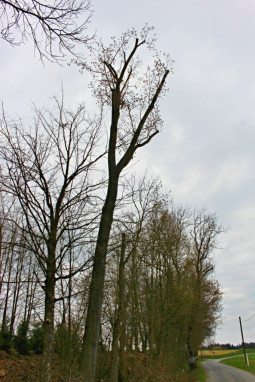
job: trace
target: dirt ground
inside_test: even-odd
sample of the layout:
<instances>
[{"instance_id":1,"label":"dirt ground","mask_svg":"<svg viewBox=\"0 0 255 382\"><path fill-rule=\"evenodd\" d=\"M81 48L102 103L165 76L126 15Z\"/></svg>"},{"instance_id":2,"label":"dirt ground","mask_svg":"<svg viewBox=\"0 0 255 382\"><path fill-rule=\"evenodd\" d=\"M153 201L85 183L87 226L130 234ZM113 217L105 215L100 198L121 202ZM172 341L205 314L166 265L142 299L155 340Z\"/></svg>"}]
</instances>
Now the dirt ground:
<instances>
[{"instance_id":1,"label":"dirt ground","mask_svg":"<svg viewBox=\"0 0 255 382\"><path fill-rule=\"evenodd\" d=\"M42 363L42 355L24 356L18 356L10 355L0 350L0 382L40 382L40 370ZM54 361L54 375L57 377L54 377L53 382L59 382L64 381L61 376L57 369L58 363L56 358Z\"/></svg>"},{"instance_id":2,"label":"dirt ground","mask_svg":"<svg viewBox=\"0 0 255 382\"><path fill-rule=\"evenodd\" d=\"M42 356L40 355L20 356L10 355L3 351L0 351L0 382L39 382L40 378L42 363ZM172 379L162 370L158 367L154 369L150 370L147 363L143 359L140 363L138 362L134 365L130 365L134 368L133 372L132 381L140 382L167 381L172 381ZM70 376L60 371L61 367L57 356L55 353L53 361L53 376L52 382L79 382L79 377ZM196 376L192 374L183 375L178 378L174 378L174 381L185 382L192 382L197 381ZM154 370L156 372L157 378L155 378ZM139 378L142 373L143 377ZM103 377L102 381L105 381Z\"/></svg>"}]
</instances>

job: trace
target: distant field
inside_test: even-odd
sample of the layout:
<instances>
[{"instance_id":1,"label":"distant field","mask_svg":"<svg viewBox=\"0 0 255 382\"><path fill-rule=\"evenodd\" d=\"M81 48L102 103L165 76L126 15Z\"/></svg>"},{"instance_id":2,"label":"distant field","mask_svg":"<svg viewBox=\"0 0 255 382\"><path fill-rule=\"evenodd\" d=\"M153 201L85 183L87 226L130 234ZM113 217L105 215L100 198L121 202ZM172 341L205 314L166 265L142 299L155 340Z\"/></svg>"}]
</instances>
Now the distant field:
<instances>
[{"instance_id":1,"label":"distant field","mask_svg":"<svg viewBox=\"0 0 255 382\"><path fill-rule=\"evenodd\" d=\"M250 365L249 368L246 364L244 357L240 357L232 358L225 360L220 363L222 363L235 367L248 371L255 373L255 355L249 355L249 361Z\"/></svg>"},{"instance_id":2,"label":"distant field","mask_svg":"<svg viewBox=\"0 0 255 382\"><path fill-rule=\"evenodd\" d=\"M236 353L238 351L236 350L200 350L198 353L199 356L216 356L228 354L232 353Z\"/></svg>"}]
</instances>

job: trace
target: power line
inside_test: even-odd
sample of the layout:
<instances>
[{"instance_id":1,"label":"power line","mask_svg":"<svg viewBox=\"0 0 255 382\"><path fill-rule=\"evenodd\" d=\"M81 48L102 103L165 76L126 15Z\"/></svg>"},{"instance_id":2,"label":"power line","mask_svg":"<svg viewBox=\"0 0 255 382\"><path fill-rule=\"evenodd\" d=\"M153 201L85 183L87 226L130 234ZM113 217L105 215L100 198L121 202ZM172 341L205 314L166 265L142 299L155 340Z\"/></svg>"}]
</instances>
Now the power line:
<instances>
[{"instance_id":1,"label":"power line","mask_svg":"<svg viewBox=\"0 0 255 382\"><path fill-rule=\"evenodd\" d=\"M236 321L239 319L236 317L232 317L234 318L226 318L224 319L223 317L223 323L232 322ZM241 320L246 322L250 320L254 317L255 317L255 312L252 316L246 319L243 319Z\"/></svg>"},{"instance_id":2,"label":"power line","mask_svg":"<svg viewBox=\"0 0 255 382\"><path fill-rule=\"evenodd\" d=\"M246 322L252 319L254 316L255 318L255 314L252 315L252 316L247 319L244 319L242 320Z\"/></svg>"}]
</instances>

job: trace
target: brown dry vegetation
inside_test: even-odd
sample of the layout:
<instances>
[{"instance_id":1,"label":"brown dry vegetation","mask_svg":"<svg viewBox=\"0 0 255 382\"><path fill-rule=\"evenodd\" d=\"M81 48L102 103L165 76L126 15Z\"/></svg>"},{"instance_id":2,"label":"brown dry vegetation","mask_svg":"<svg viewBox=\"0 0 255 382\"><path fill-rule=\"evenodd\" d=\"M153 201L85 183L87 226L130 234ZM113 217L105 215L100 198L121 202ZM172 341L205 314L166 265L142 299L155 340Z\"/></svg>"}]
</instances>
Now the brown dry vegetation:
<instances>
[{"instance_id":1,"label":"brown dry vegetation","mask_svg":"<svg viewBox=\"0 0 255 382\"><path fill-rule=\"evenodd\" d=\"M24 356L10 355L3 351L0 351L0 382L38 382L40 379L40 370L42 363L42 356L38 355ZM145 356L141 354L139 357L131 357L136 359L129 359L129 371L128 369L129 376L128 380L134 382L196 382L197 380L194 374L181 372L173 377L169 376L169 372L157 362L152 362L151 358ZM53 371L54 376L52 382L79 382L78 377L69 377L65 375L58 360L58 356L54 354ZM105 379L100 379L100 382L104 382L108 379L106 376Z\"/></svg>"},{"instance_id":2,"label":"brown dry vegetation","mask_svg":"<svg viewBox=\"0 0 255 382\"><path fill-rule=\"evenodd\" d=\"M200 350L198 353L199 356L212 356L223 355L227 354L234 353L237 351L235 350Z\"/></svg>"},{"instance_id":3,"label":"brown dry vegetation","mask_svg":"<svg viewBox=\"0 0 255 382\"><path fill-rule=\"evenodd\" d=\"M38 382L40 379L40 373L42 361L42 355L24 356L20 356L8 355L5 351L0 351L0 382ZM54 373L55 377L53 378L52 382L60 382L65 380L61 376L61 374L58 366L57 356L54 359Z\"/></svg>"}]
</instances>

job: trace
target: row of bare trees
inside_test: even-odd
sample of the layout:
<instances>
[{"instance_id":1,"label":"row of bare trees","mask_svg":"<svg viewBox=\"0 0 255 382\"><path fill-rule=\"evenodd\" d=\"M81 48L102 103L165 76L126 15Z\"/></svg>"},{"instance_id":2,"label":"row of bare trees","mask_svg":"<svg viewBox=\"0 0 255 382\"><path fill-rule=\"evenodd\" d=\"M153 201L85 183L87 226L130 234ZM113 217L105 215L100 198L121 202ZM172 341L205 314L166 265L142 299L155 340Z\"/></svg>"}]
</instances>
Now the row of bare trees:
<instances>
[{"instance_id":1,"label":"row of bare trees","mask_svg":"<svg viewBox=\"0 0 255 382\"><path fill-rule=\"evenodd\" d=\"M192 368L199 347L205 338L212 334L219 318L221 299L221 293L218 283L213 276L214 267L212 255L216 247L217 236L222 232L222 228L218 225L216 216L209 214L205 211L191 211L166 203L162 194L158 194L158 185L150 182L145 189L139 187L139 198L143 205L136 201L136 214L128 215L124 226L118 226L117 230L120 244L109 262L107 274L107 284L110 289L105 299L103 323L108 323L111 353L109 381L146 380L162 380L155 374L153 362L158 361L163 371L161 377L165 381L177 370L181 370L187 360ZM141 377L143 364L148 366Z\"/></svg>"},{"instance_id":2,"label":"row of bare trees","mask_svg":"<svg viewBox=\"0 0 255 382\"><path fill-rule=\"evenodd\" d=\"M22 249L30 252L36 259L38 271L33 271L45 294L44 311L44 347L45 361L43 370L50 375L50 368L53 350L54 336L54 321L55 303L64 296L56 296L56 285L87 268L90 261L89 248L85 256L80 256L81 247L84 254L91 234L95 228L95 223L98 212L95 207L96 191L98 187L97 182L90 183L89 177L93 167L103 154L97 155L95 147L98 133L99 122L88 120L83 107L79 107L75 113L68 112L63 107L63 103L57 103L57 117L53 114L37 110L34 129L27 131L17 124L13 124L3 115L1 133L2 143L0 151L2 160L1 191L4 195L11 195L14 201L13 207L18 206L21 217L14 222L18 230L22 230L24 240L19 243Z\"/></svg>"},{"instance_id":3,"label":"row of bare trees","mask_svg":"<svg viewBox=\"0 0 255 382\"><path fill-rule=\"evenodd\" d=\"M195 356L202 341L212 333L217 323L220 308L221 294L217 281L213 277L214 264L212 258L218 234L222 231L215 216L203 211L192 211L175 206L167 201L167 196L163 194L159 181L155 179L148 181L145 177L137 183L133 178L125 181L125 199L118 201L124 205L116 214L108 248L102 317L100 324L99 355L101 363L97 367L97 377L112 382L117 381L156 380L156 373L160 364L162 380L168 380L169 376L181 370L188 359ZM43 301L47 299L42 294L40 286L45 288L36 255L24 245L20 245L20 238L17 234L17 224L9 225L10 215L3 226L5 233L2 237L2 271L3 291L1 305L3 312L1 333L8 334L10 340L20 322L27 322L30 327L39 320L45 323ZM91 269L80 266L80 256L83 260L85 254L77 248L76 243L69 243L68 255L63 260L61 273L65 270L65 276L56 280L55 297L55 311L53 335L55 351L59 352L63 362L67 380L75 374L78 363L82 358L82 337L88 304L89 281L91 277ZM90 235L90 246L94 246L96 231ZM24 236L28 233L23 230L19 235Z\"/></svg>"}]
</instances>

